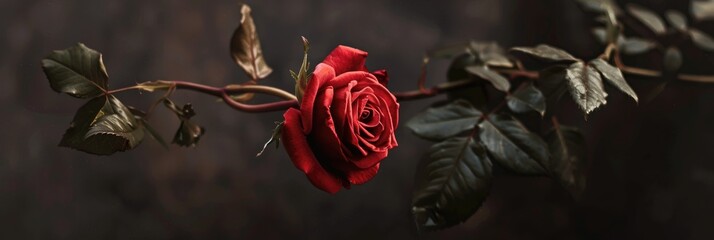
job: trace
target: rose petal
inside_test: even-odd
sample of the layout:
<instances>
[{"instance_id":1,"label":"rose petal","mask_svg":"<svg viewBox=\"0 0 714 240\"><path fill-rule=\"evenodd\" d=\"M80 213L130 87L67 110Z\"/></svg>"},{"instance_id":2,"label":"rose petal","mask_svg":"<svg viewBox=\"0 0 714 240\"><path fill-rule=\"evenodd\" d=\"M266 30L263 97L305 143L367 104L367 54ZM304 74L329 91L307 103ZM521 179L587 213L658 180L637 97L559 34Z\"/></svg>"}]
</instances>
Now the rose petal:
<instances>
[{"instance_id":1,"label":"rose petal","mask_svg":"<svg viewBox=\"0 0 714 240\"><path fill-rule=\"evenodd\" d=\"M389 81L388 75L386 70L382 69L383 70L378 70L371 73L376 77L380 84L381 84L386 87L388 84L388 79Z\"/></svg>"},{"instance_id":2,"label":"rose petal","mask_svg":"<svg viewBox=\"0 0 714 240\"><path fill-rule=\"evenodd\" d=\"M351 71L367 71L365 64L366 58L368 54L364 51L347 46L339 45L321 62L333 67L336 75L339 75L346 72Z\"/></svg>"},{"instance_id":3,"label":"rose petal","mask_svg":"<svg viewBox=\"0 0 714 240\"><path fill-rule=\"evenodd\" d=\"M316 106L314 110L315 118L316 122L312 133L309 138L314 143L321 147L316 152L319 158L332 163L338 161L346 161L346 157L342 149L344 145L340 138L335 131L335 124L330 110L333 99L334 93L332 86L327 86L322 94L319 95L316 99Z\"/></svg>"},{"instance_id":4,"label":"rose petal","mask_svg":"<svg viewBox=\"0 0 714 240\"><path fill-rule=\"evenodd\" d=\"M320 63L316 66L311 78L308 83L301 101L300 108L302 119L303 132L307 135L312 131L313 115L313 110L317 94L324 84L334 78L335 78L335 72L333 68L329 65Z\"/></svg>"},{"instance_id":5,"label":"rose petal","mask_svg":"<svg viewBox=\"0 0 714 240\"><path fill-rule=\"evenodd\" d=\"M301 128L301 111L290 107L283 115L285 120L281 139L284 143L285 148L294 165L300 170L305 173L312 184L318 188L329 193L333 194L339 191L342 186L342 180L334 175L328 172L322 167L312 151L306 137Z\"/></svg>"},{"instance_id":6,"label":"rose petal","mask_svg":"<svg viewBox=\"0 0 714 240\"><path fill-rule=\"evenodd\" d=\"M358 185L363 184L367 182L373 178L377 173L381 164L378 163L373 166L369 168L365 169L361 169L347 172L346 177L351 184L355 184Z\"/></svg>"}]
</instances>

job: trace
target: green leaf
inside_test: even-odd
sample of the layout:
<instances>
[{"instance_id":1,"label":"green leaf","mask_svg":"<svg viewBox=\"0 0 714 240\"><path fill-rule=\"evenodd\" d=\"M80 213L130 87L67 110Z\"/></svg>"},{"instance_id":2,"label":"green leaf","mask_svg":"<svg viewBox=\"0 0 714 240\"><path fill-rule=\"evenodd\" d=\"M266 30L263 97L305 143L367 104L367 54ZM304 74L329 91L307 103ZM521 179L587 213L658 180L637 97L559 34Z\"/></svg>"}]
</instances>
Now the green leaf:
<instances>
[{"instance_id":1,"label":"green leaf","mask_svg":"<svg viewBox=\"0 0 714 240\"><path fill-rule=\"evenodd\" d=\"M501 75L497 72L491 70L486 66L481 66L478 65L474 66L469 66L465 68L468 72L473 74L479 77L492 83L495 88L503 92L508 92L510 88L510 84L509 80Z\"/></svg>"},{"instance_id":2,"label":"green leaf","mask_svg":"<svg viewBox=\"0 0 714 240\"><path fill-rule=\"evenodd\" d=\"M600 43L604 44L608 44L609 42L609 37L608 32L605 28L599 27L597 27L592 29L592 33ZM618 34L617 39L617 44L621 46L625 41L625 38L620 34Z\"/></svg>"},{"instance_id":3,"label":"green leaf","mask_svg":"<svg viewBox=\"0 0 714 240\"><path fill-rule=\"evenodd\" d=\"M262 79L268 76L272 71L265 61L260 42L253 19L251 15L251 9L247 4L243 4L241 8L242 17L239 25L234 32L230 44L231 53L234 60L246 73L252 80Z\"/></svg>"},{"instance_id":4,"label":"green leaf","mask_svg":"<svg viewBox=\"0 0 714 240\"><path fill-rule=\"evenodd\" d=\"M628 4L627 9L631 15L632 15L636 18L656 34L665 34L666 30L663 20L659 16L653 12L640 6L633 4Z\"/></svg>"},{"instance_id":5,"label":"green leaf","mask_svg":"<svg viewBox=\"0 0 714 240\"><path fill-rule=\"evenodd\" d=\"M687 27L688 28L687 24L687 20L685 16L680 12L675 10L668 10L665 14L666 18L671 26L678 30L682 31L686 31Z\"/></svg>"},{"instance_id":6,"label":"green leaf","mask_svg":"<svg viewBox=\"0 0 714 240\"><path fill-rule=\"evenodd\" d=\"M301 102L304 92L307 87L308 82L312 74L308 72L310 65L308 58L309 45L309 41L304 37L301 37L303 45L303 59L300 67L297 74L291 70L290 71L291 75L296 82L295 85L295 94L299 102Z\"/></svg>"},{"instance_id":7,"label":"green leaf","mask_svg":"<svg viewBox=\"0 0 714 240\"><path fill-rule=\"evenodd\" d=\"M425 230L433 230L446 228L463 222L476 212L489 193L492 176L492 164L484 150L470 138L460 137L450 139L433 145L430 149L423 173L417 177L426 181L415 191L412 207L412 212L419 228Z\"/></svg>"},{"instance_id":8,"label":"green leaf","mask_svg":"<svg viewBox=\"0 0 714 240\"><path fill-rule=\"evenodd\" d=\"M568 190L575 199L578 199L585 187L586 183L586 177L584 171L585 164L586 159L584 145L585 147L585 141L581 132L576 128L560 126L556 125L546 136L551 155L549 162L547 166L551 175L560 182L562 186Z\"/></svg>"},{"instance_id":9,"label":"green leaf","mask_svg":"<svg viewBox=\"0 0 714 240\"><path fill-rule=\"evenodd\" d=\"M714 39L710 36L707 34L696 29L690 29L689 32L693 42L696 46L704 50L710 51L714 51Z\"/></svg>"},{"instance_id":10,"label":"green leaf","mask_svg":"<svg viewBox=\"0 0 714 240\"><path fill-rule=\"evenodd\" d=\"M613 66L608 63L601 58L597 58L591 61L590 60L590 65L597 69L608 82L613 85L620 90L628 95L632 98L637 102L638 98L636 94L626 81L620 69Z\"/></svg>"},{"instance_id":11,"label":"green leaf","mask_svg":"<svg viewBox=\"0 0 714 240\"><path fill-rule=\"evenodd\" d=\"M592 111L601 106L606 104L606 99L607 94L604 90L602 80L599 72L590 65L586 65L582 62L575 62L566 69L566 76L568 88L574 100L581 109L587 114L591 113Z\"/></svg>"},{"instance_id":12,"label":"green leaf","mask_svg":"<svg viewBox=\"0 0 714 240\"><path fill-rule=\"evenodd\" d=\"M486 147L496 163L518 174L537 175L546 173L542 164L546 162L549 156L546 144L539 136L531 132L527 129L517 120L509 116L490 115L485 121L480 122L480 139Z\"/></svg>"},{"instance_id":13,"label":"green leaf","mask_svg":"<svg viewBox=\"0 0 714 240\"><path fill-rule=\"evenodd\" d=\"M714 1L699 1L693 0L695 1L691 1L691 6L692 14L695 19L699 21L705 20L714 19Z\"/></svg>"},{"instance_id":14,"label":"green leaf","mask_svg":"<svg viewBox=\"0 0 714 240\"><path fill-rule=\"evenodd\" d=\"M107 88L108 75L102 60L102 55L98 52L85 46L84 44L80 43L78 45L62 50L54 51L44 59L42 61L42 67L45 74L49 80L51 88L56 92L65 93L71 96L79 98L89 98L98 96L104 92Z\"/></svg>"},{"instance_id":15,"label":"green leaf","mask_svg":"<svg viewBox=\"0 0 714 240\"><path fill-rule=\"evenodd\" d=\"M265 143L260 152L257 153L256 156L257 157L261 156L264 152L268 145L272 144L270 143L275 143L276 147L276 149L279 147L280 143L280 139L282 135L282 129L284 125L284 122L276 122L276 126L273 131L273 133L270 139Z\"/></svg>"},{"instance_id":16,"label":"green leaf","mask_svg":"<svg viewBox=\"0 0 714 240\"><path fill-rule=\"evenodd\" d=\"M555 66L548 68L541 71L539 73L540 78L536 83L546 97L546 104L547 108L551 109L555 109L559 102L568 90L566 82L566 72L564 67L560 66Z\"/></svg>"},{"instance_id":17,"label":"green leaf","mask_svg":"<svg viewBox=\"0 0 714 240\"><path fill-rule=\"evenodd\" d=\"M453 101L461 99L465 100L477 107L481 107L485 105L487 99L485 85L481 82L477 82L472 86L463 88L448 92L447 96L449 100ZM478 60L477 57L471 54L462 54L455 58L450 65L447 71L447 81L451 82L472 79L476 80L474 76L468 73L465 69L466 66L477 64Z\"/></svg>"},{"instance_id":18,"label":"green leaf","mask_svg":"<svg viewBox=\"0 0 714 240\"><path fill-rule=\"evenodd\" d=\"M512 94L507 96L507 103L510 109L518 113L522 113L530 111L536 111L542 116L545 114L546 104L545 98L542 92L536 88L534 86L532 83L527 83L526 87L519 89Z\"/></svg>"},{"instance_id":19,"label":"green leaf","mask_svg":"<svg viewBox=\"0 0 714 240\"><path fill-rule=\"evenodd\" d=\"M515 47L510 50L512 51L521 52L545 61L554 62L565 62L567 63L580 61L565 51L545 44L540 44L534 48L526 47Z\"/></svg>"},{"instance_id":20,"label":"green leaf","mask_svg":"<svg viewBox=\"0 0 714 240\"><path fill-rule=\"evenodd\" d=\"M128 108L112 95L107 95L94 98L89 101L78 110L69 128L65 133L59 145L98 155L109 155L119 151L125 151L134 148L143 140L144 135L144 131Z\"/></svg>"},{"instance_id":21,"label":"green leaf","mask_svg":"<svg viewBox=\"0 0 714 240\"><path fill-rule=\"evenodd\" d=\"M461 43L452 45L440 47L427 52L427 58L445 59L449 59L454 58L468 52L469 48L469 43Z\"/></svg>"},{"instance_id":22,"label":"green leaf","mask_svg":"<svg viewBox=\"0 0 714 240\"><path fill-rule=\"evenodd\" d=\"M429 109L415 116L407 123L407 127L420 137L432 140L442 140L453 136L465 131L473 129L481 116L483 114L466 101L462 100L457 100L446 105Z\"/></svg>"},{"instance_id":23,"label":"green leaf","mask_svg":"<svg viewBox=\"0 0 714 240\"><path fill-rule=\"evenodd\" d=\"M682 64L682 54L680 50L676 47L675 46L671 46L665 51L663 60L664 62L664 67L665 71L670 72L675 72L679 70Z\"/></svg>"},{"instance_id":24,"label":"green leaf","mask_svg":"<svg viewBox=\"0 0 714 240\"><path fill-rule=\"evenodd\" d=\"M482 64L481 65L510 68L514 66L510 59L505 55L505 51L495 42L485 42L471 41L469 48L474 55L476 55Z\"/></svg>"},{"instance_id":25,"label":"green leaf","mask_svg":"<svg viewBox=\"0 0 714 240\"><path fill-rule=\"evenodd\" d=\"M625 41L618 45L620 49L623 53L631 55L643 53L651 50L656 47L656 43L649 40L642 39L640 38L630 37L623 40Z\"/></svg>"}]
</instances>

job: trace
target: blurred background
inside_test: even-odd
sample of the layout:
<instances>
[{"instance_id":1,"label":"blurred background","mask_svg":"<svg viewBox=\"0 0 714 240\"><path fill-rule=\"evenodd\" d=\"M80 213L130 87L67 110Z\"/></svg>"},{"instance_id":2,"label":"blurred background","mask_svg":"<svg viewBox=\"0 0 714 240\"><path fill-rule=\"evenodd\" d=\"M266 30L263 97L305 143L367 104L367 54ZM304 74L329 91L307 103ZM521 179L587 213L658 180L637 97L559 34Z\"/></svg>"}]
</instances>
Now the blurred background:
<instances>
[{"instance_id":1,"label":"blurred background","mask_svg":"<svg viewBox=\"0 0 714 240\"><path fill-rule=\"evenodd\" d=\"M588 185L581 201L575 202L557 183L547 178L498 176L483 207L464 224L440 232L418 233L410 213L414 174L419 159L430 143L417 138L401 127L396 135L401 145L390 153L377 176L368 183L331 196L313 187L302 173L294 168L283 149L270 149L259 159L253 156L270 136L274 121L281 120L281 113L253 114L237 112L207 96L189 92L178 92L173 99L178 103L192 102L198 115L194 119L208 130L196 148L172 147L167 151L149 137L138 149L103 158L56 146L82 101L52 91L40 67L40 60L53 50L66 48L80 42L103 53L112 89L158 79L193 81L216 86L245 81L246 77L229 57L228 42L241 17L239 1L44 0L0 1L0 7L0 77L0 112L3 116L0 143L0 239L526 239L714 239L714 86L672 81L653 101L636 103L609 87L608 105L585 118L568 98L558 110L562 123L585 128L589 152ZM292 90L288 69L298 69L301 59L301 34L311 40L311 61L317 63L339 43L369 51L368 67L389 69L391 90L414 90L423 52L434 47L470 40L495 40L506 46L546 43L559 46L584 59L596 57L602 48L589 33L594 21L573 0L455 0L451 1L407 0L377 1L258 0L246 2L251 5L268 63L276 70L264 83ZM163 108L151 119L154 126L170 140L179 121ZM669 8L689 13L689 1L632 1L662 13ZM685 70L710 70L714 60L710 55L685 53ZM145 108L159 95L128 92L118 95L126 104ZM439 98L402 103L401 118L406 120ZM447 60L430 65L429 84L444 81ZM651 91L654 79L629 77L630 83L641 96ZM694 25L713 34L713 22Z\"/></svg>"}]
</instances>

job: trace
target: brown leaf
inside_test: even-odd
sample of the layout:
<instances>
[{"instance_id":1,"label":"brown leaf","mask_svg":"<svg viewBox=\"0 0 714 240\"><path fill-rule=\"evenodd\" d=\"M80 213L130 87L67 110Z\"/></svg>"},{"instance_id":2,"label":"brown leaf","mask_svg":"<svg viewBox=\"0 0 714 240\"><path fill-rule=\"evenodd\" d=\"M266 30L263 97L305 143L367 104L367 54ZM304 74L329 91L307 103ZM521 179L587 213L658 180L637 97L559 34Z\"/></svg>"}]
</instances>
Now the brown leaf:
<instances>
[{"instance_id":1,"label":"brown leaf","mask_svg":"<svg viewBox=\"0 0 714 240\"><path fill-rule=\"evenodd\" d=\"M253 19L251 15L251 10L249 6L243 3L241 10L242 17L240 24L235 31L231 39L230 48L233 59L246 73L252 80L258 80L267 77L272 71L265 61L260 42Z\"/></svg>"}]
</instances>

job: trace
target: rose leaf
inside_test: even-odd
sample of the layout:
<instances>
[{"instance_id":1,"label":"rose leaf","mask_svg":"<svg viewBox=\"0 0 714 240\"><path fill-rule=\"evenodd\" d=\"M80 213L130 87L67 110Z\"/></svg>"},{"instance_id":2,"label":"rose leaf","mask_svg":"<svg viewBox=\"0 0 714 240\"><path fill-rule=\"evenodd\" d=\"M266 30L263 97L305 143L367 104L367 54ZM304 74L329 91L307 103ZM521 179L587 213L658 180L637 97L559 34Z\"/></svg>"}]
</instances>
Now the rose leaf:
<instances>
[{"instance_id":1,"label":"rose leaf","mask_svg":"<svg viewBox=\"0 0 714 240\"><path fill-rule=\"evenodd\" d=\"M89 101L78 110L69 128L64 135L59 145L98 155L109 155L119 151L125 151L134 148L143 140L144 134L144 130L127 107L112 95L107 95L94 98Z\"/></svg>"},{"instance_id":2,"label":"rose leaf","mask_svg":"<svg viewBox=\"0 0 714 240\"><path fill-rule=\"evenodd\" d=\"M517 120L509 116L491 115L487 119L480 123L480 139L486 147L496 163L515 173L529 175L540 175L546 173L543 165L547 160L549 154L545 142L537 135L531 132L527 129Z\"/></svg>"},{"instance_id":3,"label":"rose leaf","mask_svg":"<svg viewBox=\"0 0 714 240\"><path fill-rule=\"evenodd\" d=\"M526 87L519 89L512 94L507 96L507 103L509 108L513 111L518 113L522 113L527 112L532 110L538 112L542 117L545 113L546 105L545 97L541 91L534 87L532 83L528 83Z\"/></svg>"},{"instance_id":4,"label":"rose leaf","mask_svg":"<svg viewBox=\"0 0 714 240\"><path fill-rule=\"evenodd\" d=\"M431 140L442 140L471 129L475 126L482 113L467 102L463 100L458 100L449 104L439 107L430 108L423 112L417 115L407 122L407 127L413 131L417 135L423 138Z\"/></svg>"},{"instance_id":5,"label":"rose leaf","mask_svg":"<svg viewBox=\"0 0 714 240\"><path fill-rule=\"evenodd\" d=\"M412 207L412 213L420 230L434 230L446 228L463 222L476 212L489 193L492 176L492 164L482 146L474 142L472 138L458 137L439 142L431 147L426 159L422 162L423 168L418 174L418 178L425 180L417 189L414 195Z\"/></svg>"},{"instance_id":6,"label":"rose leaf","mask_svg":"<svg viewBox=\"0 0 714 240\"><path fill-rule=\"evenodd\" d=\"M600 58L596 58L589 63L600 72L606 81L613 85L620 90L628 95L632 98L637 102L638 98L636 94L626 81L620 69L613 66L608 63Z\"/></svg>"},{"instance_id":7,"label":"rose leaf","mask_svg":"<svg viewBox=\"0 0 714 240\"><path fill-rule=\"evenodd\" d=\"M65 93L71 96L79 98L88 98L95 97L103 93L107 89L108 75L102 60L102 55L98 52L85 46L84 44L80 43L75 46L62 50L53 51L52 53L42 60L42 68L50 83L51 88L56 92Z\"/></svg>"}]
</instances>

